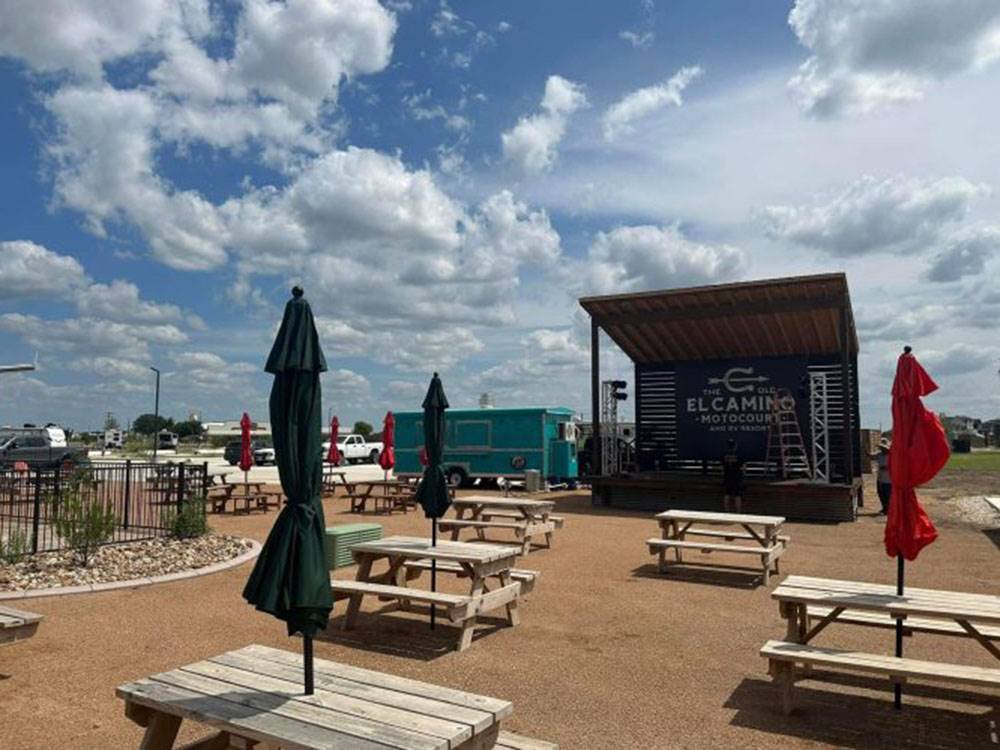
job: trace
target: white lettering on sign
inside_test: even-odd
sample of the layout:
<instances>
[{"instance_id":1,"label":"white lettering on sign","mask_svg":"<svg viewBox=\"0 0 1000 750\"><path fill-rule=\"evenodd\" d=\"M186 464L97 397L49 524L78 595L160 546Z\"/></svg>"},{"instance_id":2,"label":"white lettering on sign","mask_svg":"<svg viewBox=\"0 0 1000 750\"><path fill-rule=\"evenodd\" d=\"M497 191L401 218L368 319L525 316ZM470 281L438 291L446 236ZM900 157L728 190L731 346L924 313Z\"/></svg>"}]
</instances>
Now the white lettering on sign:
<instances>
[{"instance_id":1,"label":"white lettering on sign","mask_svg":"<svg viewBox=\"0 0 1000 750\"><path fill-rule=\"evenodd\" d=\"M777 389L769 383L770 377L756 374L753 367L731 367L720 376L708 378L706 387L702 389L700 396L687 397L684 402L687 411L697 423L710 430L757 432L767 429Z\"/></svg>"}]
</instances>

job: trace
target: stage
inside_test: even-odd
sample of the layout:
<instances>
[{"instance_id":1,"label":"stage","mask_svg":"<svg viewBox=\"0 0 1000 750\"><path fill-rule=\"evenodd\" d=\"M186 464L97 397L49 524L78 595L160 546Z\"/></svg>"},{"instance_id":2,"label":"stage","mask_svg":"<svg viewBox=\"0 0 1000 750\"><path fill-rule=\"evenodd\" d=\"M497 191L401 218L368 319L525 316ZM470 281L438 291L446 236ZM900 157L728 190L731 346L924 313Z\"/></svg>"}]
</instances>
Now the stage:
<instances>
[{"instance_id":1,"label":"stage","mask_svg":"<svg viewBox=\"0 0 1000 750\"><path fill-rule=\"evenodd\" d=\"M623 509L657 512L669 509L702 510L722 510L722 481L719 475L698 475L687 472L643 472L635 474L607 477L583 477L582 481L590 484L594 503ZM838 522L855 520L858 506L862 504L862 481L858 477L852 485L817 483L804 480L767 480L746 478L742 509L744 513L785 516L788 520Z\"/></svg>"}]
</instances>

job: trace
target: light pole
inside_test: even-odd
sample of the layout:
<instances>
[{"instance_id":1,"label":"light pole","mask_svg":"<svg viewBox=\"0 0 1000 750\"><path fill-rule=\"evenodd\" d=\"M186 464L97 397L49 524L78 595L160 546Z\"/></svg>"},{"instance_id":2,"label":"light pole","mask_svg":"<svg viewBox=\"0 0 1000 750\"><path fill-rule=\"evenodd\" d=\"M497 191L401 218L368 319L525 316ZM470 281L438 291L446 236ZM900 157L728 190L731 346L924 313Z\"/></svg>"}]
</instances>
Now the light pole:
<instances>
[{"instance_id":1,"label":"light pole","mask_svg":"<svg viewBox=\"0 0 1000 750\"><path fill-rule=\"evenodd\" d=\"M156 373L155 389L154 424L153 464L157 463L158 436L159 428L159 405L160 383L160 370L154 367L149 368Z\"/></svg>"}]
</instances>

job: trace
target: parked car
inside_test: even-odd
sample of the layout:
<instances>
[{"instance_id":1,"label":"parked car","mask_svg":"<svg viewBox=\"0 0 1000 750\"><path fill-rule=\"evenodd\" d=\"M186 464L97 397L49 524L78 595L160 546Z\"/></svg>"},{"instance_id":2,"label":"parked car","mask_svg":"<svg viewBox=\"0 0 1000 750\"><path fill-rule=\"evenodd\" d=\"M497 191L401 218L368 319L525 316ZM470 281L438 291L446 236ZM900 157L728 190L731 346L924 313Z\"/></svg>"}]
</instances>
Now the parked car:
<instances>
[{"instance_id":1,"label":"parked car","mask_svg":"<svg viewBox=\"0 0 1000 750\"><path fill-rule=\"evenodd\" d=\"M367 442L361 434L349 434L338 437L337 445L345 463L371 462L376 463L383 448L383 442ZM322 453L324 460L329 451L330 441L326 440L322 446Z\"/></svg>"},{"instance_id":2,"label":"parked car","mask_svg":"<svg viewBox=\"0 0 1000 750\"><path fill-rule=\"evenodd\" d=\"M269 446L261 446L253 451L254 464L262 466L275 464L275 451L273 447Z\"/></svg>"},{"instance_id":3,"label":"parked car","mask_svg":"<svg viewBox=\"0 0 1000 750\"><path fill-rule=\"evenodd\" d=\"M29 467L48 468L69 465L74 467L90 465L87 450L81 447L72 447L67 445L64 432L60 428L49 426L40 428L28 426L19 428L0 427L0 466L8 468L19 462L25 462Z\"/></svg>"},{"instance_id":4,"label":"parked car","mask_svg":"<svg viewBox=\"0 0 1000 750\"><path fill-rule=\"evenodd\" d=\"M239 440L227 442L224 449L223 457L226 462L233 466L239 463L242 451L242 442ZM264 447L256 441L251 441L251 456L259 448Z\"/></svg>"}]
</instances>

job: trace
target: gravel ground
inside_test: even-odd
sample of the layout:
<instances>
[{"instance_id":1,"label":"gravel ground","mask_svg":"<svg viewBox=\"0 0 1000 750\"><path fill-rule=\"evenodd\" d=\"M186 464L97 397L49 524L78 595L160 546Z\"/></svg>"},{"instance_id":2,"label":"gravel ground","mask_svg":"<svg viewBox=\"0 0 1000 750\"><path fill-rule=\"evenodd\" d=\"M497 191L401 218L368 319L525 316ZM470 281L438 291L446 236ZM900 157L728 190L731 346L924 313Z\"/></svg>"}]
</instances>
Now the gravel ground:
<instances>
[{"instance_id":1,"label":"gravel ground","mask_svg":"<svg viewBox=\"0 0 1000 750\"><path fill-rule=\"evenodd\" d=\"M737 569L690 568L667 576L658 575L643 542L658 531L649 515L593 508L583 493L557 497L567 526L556 535L553 549L534 552L518 564L543 573L515 629L487 619L470 650L460 655L451 651L456 631L443 625L431 634L425 621L409 614L373 615L378 603L366 602L358 628L347 634L334 627L316 645L317 656L513 700L515 710L505 727L570 748L991 748L991 724L1000 719L983 694L910 686L903 713L893 712L887 683L855 677L799 683L799 712L786 718L757 649L768 639L783 636L784 624L766 590ZM239 596L249 570L248 565L209 576L139 589L20 602L18 606L46 615L36 637L0 651L0 708L0 747L11 750L69 745L86 748L136 748L142 732L125 719L113 689L120 683L255 642L296 651L300 642L286 637L283 624L252 610ZM952 499L985 491L953 485L944 493L928 492L928 511L941 522L942 537L906 569L910 585L997 594L998 539L987 529L963 521ZM792 540L781 572L893 583L895 566L881 548L882 521L869 507L856 524L788 524ZM997 664L985 650L964 639L921 636L907 640L907 655L986 666ZM818 637L819 644L892 653L892 632L834 625ZM217 531L263 540L276 513L227 517L212 520ZM427 522L420 513L365 518L383 524L385 533L428 534ZM330 523L356 521L337 497L325 503ZM188 727L181 739L195 739L199 729ZM343 603L334 611L334 626L343 618ZM353 577L354 568L344 568L336 576Z\"/></svg>"},{"instance_id":2,"label":"gravel ground","mask_svg":"<svg viewBox=\"0 0 1000 750\"><path fill-rule=\"evenodd\" d=\"M253 546L246 540L227 535L210 534L200 538L184 540L170 539L158 539L104 546L93 554L87 567L78 566L72 551L44 553L29 557L14 564L0 563L0 592L121 581L162 575L196 569L235 558Z\"/></svg>"}]
</instances>

